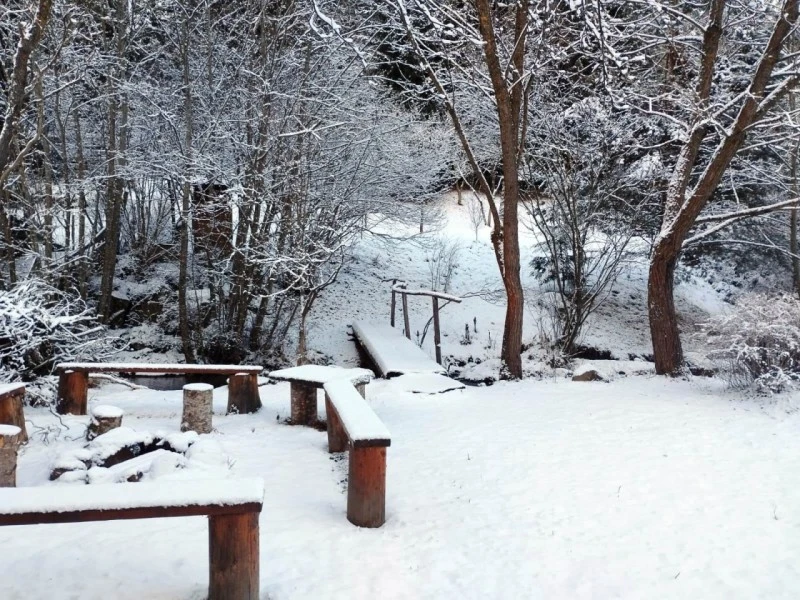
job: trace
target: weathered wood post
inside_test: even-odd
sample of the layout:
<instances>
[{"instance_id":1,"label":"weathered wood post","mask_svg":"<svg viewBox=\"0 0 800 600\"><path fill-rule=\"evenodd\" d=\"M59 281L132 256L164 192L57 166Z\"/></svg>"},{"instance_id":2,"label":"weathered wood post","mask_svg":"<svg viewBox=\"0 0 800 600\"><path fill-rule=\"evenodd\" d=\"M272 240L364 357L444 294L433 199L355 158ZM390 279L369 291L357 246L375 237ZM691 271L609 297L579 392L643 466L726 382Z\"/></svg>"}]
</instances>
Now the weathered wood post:
<instances>
[{"instance_id":1,"label":"weathered wood post","mask_svg":"<svg viewBox=\"0 0 800 600\"><path fill-rule=\"evenodd\" d=\"M386 447L378 446L369 447L354 447L350 449L349 458L347 517L350 522L358 526L373 528L380 527L385 521L386 463Z\"/></svg>"},{"instance_id":2,"label":"weathered wood post","mask_svg":"<svg viewBox=\"0 0 800 600\"><path fill-rule=\"evenodd\" d=\"M62 414L85 415L87 410L88 378L88 373L80 371L68 370L63 370L59 376L59 381L57 403L57 413Z\"/></svg>"},{"instance_id":3,"label":"weathered wood post","mask_svg":"<svg viewBox=\"0 0 800 600\"><path fill-rule=\"evenodd\" d=\"M13 425L20 428L20 443L24 443L29 439L26 430L23 403L25 392L25 386L22 384L9 384L5 393L0 398L0 425Z\"/></svg>"},{"instance_id":4,"label":"weathered wood post","mask_svg":"<svg viewBox=\"0 0 800 600\"><path fill-rule=\"evenodd\" d=\"M212 428L212 416L213 386L209 384L199 383L183 385L183 412L181 426L181 431L187 431L191 430L200 433L210 433Z\"/></svg>"},{"instance_id":5,"label":"weathered wood post","mask_svg":"<svg viewBox=\"0 0 800 600\"><path fill-rule=\"evenodd\" d=\"M436 362L442 366L441 344L440 327L438 298L432 295L434 332L434 341Z\"/></svg>"},{"instance_id":6,"label":"weathered wood post","mask_svg":"<svg viewBox=\"0 0 800 600\"><path fill-rule=\"evenodd\" d=\"M395 326L396 299L396 291L392 288L391 295L390 323L391 327Z\"/></svg>"},{"instance_id":7,"label":"weathered wood post","mask_svg":"<svg viewBox=\"0 0 800 600\"><path fill-rule=\"evenodd\" d=\"M19 427L12 425L0 425L0 487L16 487L17 452L20 442L20 436L22 431Z\"/></svg>"},{"instance_id":8,"label":"weathered wood post","mask_svg":"<svg viewBox=\"0 0 800 600\"><path fill-rule=\"evenodd\" d=\"M317 395L315 386L299 382L292 381L290 384L291 406L291 420L293 425L313 425L317 419Z\"/></svg>"},{"instance_id":9,"label":"weathered wood post","mask_svg":"<svg viewBox=\"0 0 800 600\"><path fill-rule=\"evenodd\" d=\"M327 421L327 430L329 453L333 453L344 452L347 447L347 436L337 412L327 392L325 394Z\"/></svg>"},{"instance_id":10,"label":"weathered wood post","mask_svg":"<svg viewBox=\"0 0 800 600\"><path fill-rule=\"evenodd\" d=\"M228 397L227 414L245 414L257 412L262 406L259 394L257 375L248 373L236 373L229 378L228 383Z\"/></svg>"},{"instance_id":11,"label":"weathered wood post","mask_svg":"<svg viewBox=\"0 0 800 600\"><path fill-rule=\"evenodd\" d=\"M405 334L407 339L411 339L410 325L409 322L408 306L407 295L405 292L401 292L403 310L404 316L404 320Z\"/></svg>"},{"instance_id":12,"label":"weathered wood post","mask_svg":"<svg viewBox=\"0 0 800 600\"><path fill-rule=\"evenodd\" d=\"M91 414L91 419L87 429L86 438L90 441L99 436L111 430L121 426L124 413L124 411L118 407L107 405L98 405L93 408Z\"/></svg>"},{"instance_id":13,"label":"weathered wood post","mask_svg":"<svg viewBox=\"0 0 800 600\"><path fill-rule=\"evenodd\" d=\"M254 512L239 514L209 516L209 600L259 600L259 514Z\"/></svg>"}]
</instances>

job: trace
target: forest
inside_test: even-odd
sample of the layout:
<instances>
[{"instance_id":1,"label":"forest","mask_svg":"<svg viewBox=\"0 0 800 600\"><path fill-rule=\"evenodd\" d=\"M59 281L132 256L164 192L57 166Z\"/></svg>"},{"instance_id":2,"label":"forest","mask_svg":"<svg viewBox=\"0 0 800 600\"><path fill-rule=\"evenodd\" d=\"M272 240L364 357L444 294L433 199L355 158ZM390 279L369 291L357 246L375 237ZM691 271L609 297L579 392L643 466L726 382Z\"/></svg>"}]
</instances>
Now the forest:
<instances>
[{"instance_id":1,"label":"forest","mask_svg":"<svg viewBox=\"0 0 800 600\"><path fill-rule=\"evenodd\" d=\"M797 221L800 132L796 102L798 63L797 0L597 0L593 1L333 0L6 0L0 8L0 376L7 381L50 373L58 360L108 357L121 348L114 332L137 323L154 323L188 362L298 364L309 361L306 334L315 305L342 273L359 239L397 223L424 231L435 219L435 201L446 192L470 193L475 224L488 228L505 314L500 348L502 378L523 377L521 355L533 342L523 336L524 306L530 295L520 274L533 273L550 286L548 298L556 324L547 344L556 364L575 355L585 323L612 290L632 253L647 259L647 313L656 373L677 375L687 368L673 289L684 265L728 266L733 273L769 271L775 284L759 302L744 304L756 331L737 330L738 316L718 325L727 337L719 350L756 377L784 383L800 373L797 292L800 287ZM521 260L520 229L535 230L541 254L531 262Z\"/></svg>"}]
</instances>

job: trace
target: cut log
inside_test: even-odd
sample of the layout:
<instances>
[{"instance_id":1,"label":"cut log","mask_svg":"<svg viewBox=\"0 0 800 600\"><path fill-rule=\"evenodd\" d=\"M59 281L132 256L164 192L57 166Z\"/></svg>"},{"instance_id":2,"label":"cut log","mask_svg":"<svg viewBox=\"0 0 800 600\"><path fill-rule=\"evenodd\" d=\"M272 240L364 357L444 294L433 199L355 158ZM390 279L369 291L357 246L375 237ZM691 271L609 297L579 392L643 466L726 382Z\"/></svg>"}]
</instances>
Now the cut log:
<instances>
[{"instance_id":1,"label":"cut log","mask_svg":"<svg viewBox=\"0 0 800 600\"><path fill-rule=\"evenodd\" d=\"M259 394L257 374L237 373L229 377L228 386L228 399L227 414L235 413L240 414L245 414L257 412L262 406Z\"/></svg>"},{"instance_id":2,"label":"cut log","mask_svg":"<svg viewBox=\"0 0 800 600\"><path fill-rule=\"evenodd\" d=\"M385 521L386 461L386 447L351 447L349 455L349 465L347 515L348 520L355 525L362 527L376 528L381 526Z\"/></svg>"},{"instance_id":3,"label":"cut log","mask_svg":"<svg viewBox=\"0 0 800 600\"><path fill-rule=\"evenodd\" d=\"M92 409L92 417L87 430L87 440L91 441L98 436L108 432L121 426L124 413L122 409L113 406L105 405L98 405Z\"/></svg>"},{"instance_id":4,"label":"cut log","mask_svg":"<svg viewBox=\"0 0 800 600\"><path fill-rule=\"evenodd\" d=\"M183 386L183 413L181 425L181 431L195 431L198 433L210 433L212 426L212 412L213 386L209 384L196 383Z\"/></svg>"},{"instance_id":5,"label":"cut log","mask_svg":"<svg viewBox=\"0 0 800 600\"><path fill-rule=\"evenodd\" d=\"M259 600L259 515L256 511L250 513L227 515L213 515L209 517L209 600Z\"/></svg>"},{"instance_id":6,"label":"cut log","mask_svg":"<svg viewBox=\"0 0 800 600\"><path fill-rule=\"evenodd\" d=\"M347 448L347 435L334 406L329 396L326 391L325 397L326 401L327 429L329 453L333 453L344 452Z\"/></svg>"},{"instance_id":7,"label":"cut log","mask_svg":"<svg viewBox=\"0 0 800 600\"><path fill-rule=\"evenodd\" d=\"M20 438L22 431L19 427L12 425L0 425L0 487L16 487L17 453L20 442Z\"/></svg>"},{"instance_id":8,"label":"cut log","mask_svg":"<svg viewBox=\"0 0 800 600\"><path fill-rule=\"evenodd\" d=\"M62 414L85 415L87 410L88 377L88 373L79 371L67 370L60 372L57 403L57 413Z\"/></svg>"},{"instance_id":9,"label":"cut log","mask_svg":"<svg viewBox=\"0 0 800 600\"><path fill-rule=\"evenodd\" d=\"M24 443L29 439L26 430L23 403L25 392L25 386L22 384L9 384L4 390L0 390L0 424L11 425L21 428L20 439L20 443Z\"/></svg>"},{"instance_id":10,"label":"cut log","mask_svg":"<svg viewBox=\"0 0 800 600\"><path fill-rule=\"evenodd\" d=\"M300 382L292 381L290 385L291 405L291 421L293 425L311 425L315 423L317 419L317 399L316 386Z\"/></svg>"}]
</instances>

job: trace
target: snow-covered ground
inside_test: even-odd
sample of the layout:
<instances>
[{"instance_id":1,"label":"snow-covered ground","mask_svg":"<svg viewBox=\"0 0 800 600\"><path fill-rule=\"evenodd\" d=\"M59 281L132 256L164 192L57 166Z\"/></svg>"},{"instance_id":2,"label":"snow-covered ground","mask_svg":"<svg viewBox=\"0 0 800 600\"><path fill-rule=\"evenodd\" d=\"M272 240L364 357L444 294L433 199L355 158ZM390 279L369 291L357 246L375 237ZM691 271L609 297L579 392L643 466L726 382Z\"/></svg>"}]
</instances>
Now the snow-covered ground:
<instances>
[{"instance_id":1,"label":"snow-covered ground","mask_svg":"<svg viewBox=\"0 0 800 600\"><path fill-rule=\"evenodd\" d=\"M728 394L713 380L676 381L637 375L606 384L550 380L504 383L433 395L405 393L391 381L376 380L367 386L367 400L393 435L388 454L387 522L380 530L357 529L345 519L347 463L343 455L328 455L325 432L282 424L289 411L288 383L260 387L264 409L255 415L224 416L226 388L215 390L214 432L200 437L184 469L160 468L146 478L168 484L173 478L264 477L266 492L261 522L261 597L270 599L407 598L796 598L800 593L800 417L796 396L760 403ZM0 599L201 599L207 590L207 524L203 517L0 528L4 568L0 580ZM55 435L56 418L43 409L27 409L32 439L20 457L19 486L45 486L56 496L64 484L47 482L50 465L66 449L78 447L89 417L63 417L67 430ZM114 383L90 389L90 405L111 404L125 409L124 425L139 431L179 431L181 392L131 390Z\"/></svg>"}]
</instances>

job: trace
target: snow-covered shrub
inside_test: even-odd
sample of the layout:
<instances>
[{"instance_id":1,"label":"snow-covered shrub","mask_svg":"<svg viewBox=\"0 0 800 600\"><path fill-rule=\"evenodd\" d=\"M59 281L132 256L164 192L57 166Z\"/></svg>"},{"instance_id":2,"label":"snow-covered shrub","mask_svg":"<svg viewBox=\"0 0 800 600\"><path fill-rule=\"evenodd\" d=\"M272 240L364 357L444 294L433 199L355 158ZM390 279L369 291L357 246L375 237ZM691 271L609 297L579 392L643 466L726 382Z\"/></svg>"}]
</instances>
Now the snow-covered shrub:
<instances>
[{"instance_id":1,"label":"snow-covered shrub","mask_svg":"<svg viewBox=\"0 0 800 600\"><path fill-rule=\"evenodd\" d=\"M30 381L35 377L50 374L55 364L61 361L99 359L113 351L112 340L105 336L105 328L97 321L94 313L79 296L62 292L38 279L32 279L20 283L9 290L0 292L0 381L6 382L23 380Z\"/></svg>"},{"instance_id":2,"label":"snow-covered shrub","mask_svg":"<svg viewBox=\"0 0 800 600\"><path fill-rule=\"evenodd\" d=\"M702 331L710 358L728 362L726 376L732 386L740 388L754 387L758 392L766 394L777 393L793 388L800 379L800 300L787 294L776 295L752 294L740 299L735 308L728 314L716 317L705 324Z\"/></svg>"}]
</instances>

